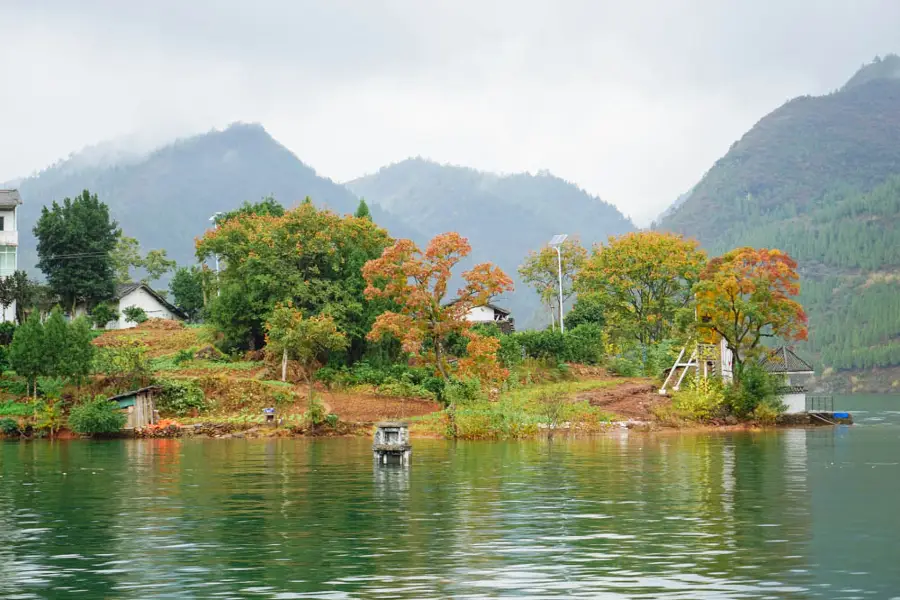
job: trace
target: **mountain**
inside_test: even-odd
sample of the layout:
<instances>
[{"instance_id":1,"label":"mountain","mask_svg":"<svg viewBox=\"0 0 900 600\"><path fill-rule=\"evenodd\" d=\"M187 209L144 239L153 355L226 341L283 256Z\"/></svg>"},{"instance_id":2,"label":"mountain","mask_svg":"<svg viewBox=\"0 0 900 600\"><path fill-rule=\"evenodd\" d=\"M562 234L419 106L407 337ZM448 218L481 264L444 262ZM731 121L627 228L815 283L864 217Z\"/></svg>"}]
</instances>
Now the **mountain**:
<instances>
[{"instance_id":1,"label":"mountain","mask_svg":"<svg viewBox=\"0 0 900 600\"><path fill-rule=\"evenodd\" d=\"M18 186L23 200L19 216L21 238L20 265L30 269L36 262L36 241L30 232L40 214L41 207L88 189L106 203L126 234L138 239L144 249L163 248L181 264L194 263L194 239L208 229L210 216L216 212L233 209L245 201L256 201L270 194L288 207L309 196L319 205L325 205L340 213L354 212L358 199L346 188L320 176L256 124L234 124L223 130L190 137L142 154L113 148L104 144L94 146L19 182ZM393 223L375 208L372 215L386 226L402 230L402 223Z\"/></svg>"},{"instance_id":2,"label":"mountain","mask_svg":"<svg viewBox=\"0 0 900 600\"><path fill-rule=\"evenodd\" d=\"M443 165L417 157L385 167L376 173L345 183L349 189L369 202L373 202L418 232L413 238L421 244L440 232L457 231L469 239L474 250L468 263L492 261L515 279L517 291L502 300L517 316L520 325L532 324L531 315L540 307L536 295L518 280L517 269L529 251L545 245L554 234L563 233L578 237L586 244L605 240L608 236L634 231L634 224L614 207L571 183L547 173L502 176L459 166Z\"/></svg>"},{"instance_id":3,"label":"mountain","mask_svg":"<svg viewBox=\"0 0 900 600\"><path fill-rule=\"evenodd\" d=\"M763 118L716 162L681 205L660 219L657 227L695 237L713 254L741 245L782 248L799 261L802 280L802 300L810 316L810 341L805 350L817 357L820 366L845 371L876 370L875 378L900 379L900 265L900 125L900 58L892 55L863 67L840 90L824 96L795 98Z\"/></svg>"}]
</instances>

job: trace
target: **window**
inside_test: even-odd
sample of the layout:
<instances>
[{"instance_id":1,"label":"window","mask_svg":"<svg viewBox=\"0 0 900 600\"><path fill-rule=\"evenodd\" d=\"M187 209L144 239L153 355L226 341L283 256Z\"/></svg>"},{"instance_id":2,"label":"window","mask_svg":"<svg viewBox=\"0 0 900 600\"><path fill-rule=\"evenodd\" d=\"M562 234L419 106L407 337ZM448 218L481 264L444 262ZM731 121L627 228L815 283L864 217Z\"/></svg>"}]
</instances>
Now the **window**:
<instances>
[{"instance_id":1,"label":"window","mask_svg":"<svg viewBox=\"0 0 900 600\"><path fill-rule=\"evenodd\" d=\"M6 219L2 216L0 216L0 231L5 231L4 223L4 219Z\"/></svg>"},{"instance_id":2,"label":"window","mask_svg":"<svg viewBox=\"0 0 900 600\"><path fill-rule=\"evenodd\" d=\"M12 275L16 268L16 248L13 246L0 246L0 276L7 276Z\"/></svg>"}]
</instances>

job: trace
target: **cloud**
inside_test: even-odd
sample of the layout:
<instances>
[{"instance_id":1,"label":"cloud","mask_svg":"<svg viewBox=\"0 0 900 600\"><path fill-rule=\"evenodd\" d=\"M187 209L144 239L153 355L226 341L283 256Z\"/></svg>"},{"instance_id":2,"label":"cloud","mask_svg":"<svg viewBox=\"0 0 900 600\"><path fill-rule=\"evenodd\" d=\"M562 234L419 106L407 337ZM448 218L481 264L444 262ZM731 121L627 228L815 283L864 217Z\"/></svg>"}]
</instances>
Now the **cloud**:
<instances>
[{"instance_id":1,"label":"cloud","mask_svg":"<svg viewBox=\"0 0 900 600\"><path fill-rule=\"evenodd\" d=\"M810 0L744 2L668 1L603 2L595 1L300 1L284 0L124 3L113 0L49 0L40 3L12 0L0 5L4 50L0 55L0 80L7 87L0 96L0 180L26 174L88 144L130 133L161 142L179 134L201 131L233 121L259 121L302 159L333 179L346 180L412 155L502 172L549 169L618 206L644 224L690 186L758 119L794 95L829 92L842 84L858 66L878 54L896 51L900 4L890 0L826 3Z\"/></svg>"}]
</instances>

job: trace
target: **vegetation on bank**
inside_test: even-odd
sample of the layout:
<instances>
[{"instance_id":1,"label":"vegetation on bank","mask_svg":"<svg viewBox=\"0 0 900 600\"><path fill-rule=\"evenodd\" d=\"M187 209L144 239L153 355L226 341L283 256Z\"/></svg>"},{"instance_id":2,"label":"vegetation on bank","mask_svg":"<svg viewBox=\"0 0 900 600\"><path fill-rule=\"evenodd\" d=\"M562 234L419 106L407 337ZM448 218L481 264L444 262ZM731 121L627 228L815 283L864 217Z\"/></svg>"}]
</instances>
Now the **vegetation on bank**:
<instances>
[{"instance_id":1,"label":"vegetation on bank","mask_svg":"<svg viewBox=\"0 0 900 600\"><path fill-rule=\"evenodd\" d=\"M18 409L18 427L52 435L66 424L77 432L93 435L117 432L122 418L101 398L148 385L159 386L158 408L163 417L261 419L263 407L275 407L283 424L305 432L336 427L341 417L329 404L339 394L352 394L358 403L374 403L378 397L416 398L435 405L419 418L423 430L461 438L516 438L564 427L576 431L596 430L613 417L585 393L616 385L608 377L577 378L571 365L592 365L622 376L660 379L680 346L722 337L735 353L735 385L724 388L708 381L695 381L676 395L668 414L679 419L768 418L762 411L778 408L760 388L753 368L767 338L804 339L806 328L793 260L777 250L741 248L709 261L694 241L655 232L627 234L589 252L572 240L560 251L565 277L563 295L578 295L567 327L505 334L497 324L475 325L467 319L471 310L512 289L512 280L492 263L477 264L460 274L457 270L471 252L470 242L455 232L438 235L423 249L408 240L392 240L361 203L356 215L338 216L306 202L289 211L270 198L218 216L215 228L196 242L200 262L214 256L221 268L213 277L205 267L178 270L171 288L175 303L205 322L201 327L151 319L135 307L125 307L122 314L139 328L96 335L85 317L67 320L58 306L47 314L35 303L17 329L7 326L9 373L1 380L12 397L14 386L23 385L32 413ZM104 322L109 290L138 264L153 278L174 267L160 250L141 257L134 242L124 239L97 196L86 193L45 210L35 231L50 290L64 307L87 306L97 324ZM552 309L551 264L546 249L527 256L521 272ZM89 247L94 234L106 251L80 267L61 259Z\"/></svg>"}]
</instances>

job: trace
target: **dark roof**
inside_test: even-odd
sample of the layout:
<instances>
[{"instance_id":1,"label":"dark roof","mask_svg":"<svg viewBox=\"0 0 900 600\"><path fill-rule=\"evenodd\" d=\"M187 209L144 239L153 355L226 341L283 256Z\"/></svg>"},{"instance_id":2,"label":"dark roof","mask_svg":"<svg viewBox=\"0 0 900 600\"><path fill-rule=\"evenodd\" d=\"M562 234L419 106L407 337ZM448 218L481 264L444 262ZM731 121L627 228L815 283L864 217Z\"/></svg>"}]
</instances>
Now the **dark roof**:
<instances>
[{"instance_id":1,"label":"dark roof","mask_svg":"<svg viewBox=\"0 0 900 600\"><path fill-rule=\"evenodd\" d=\"M760 360L760 364L764 369L770 373L789 374L797 374L814 373L813 367L794 353L793 351L784 346L775 349L766 356Z\"/></svg>"},{"instance_id":2,"label":"dark roof","mask_svg":"<svg viewBox=\"0 0 900 600\"><path fill-rule=\"evenodd\" d=\"M164 297L144 283L140 282L133 283L118 284L115 292L114 299L120 300L128 294L140 288L142 288L150 294L173 313L187 320L187 314L177 307L168 301Z\"/></svg>"},{"instance_id":3,"label":"dark roof","mask_svg":"<svg viewBox=\"0 0 900 600\"><path fill-rule=\"evenodd\" d=\"M152 385L141 388L121 393L111 397L107 398L108 401L115 401L139 394L140 393L148 391L157 391L161 389L161 386Z\"/></svg>"},{"instance_id":4,"label":"dark roof","mask_svg":"<svg viewBox=\"0 0 900 600\"><path fill-rule=\"evenodd\" d=\"M22 203L22 201L18 191L13 189L0 189L0 208L14 208Z\"/></svg>"}]
</instances>

